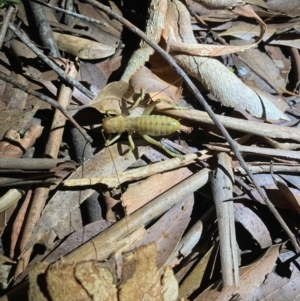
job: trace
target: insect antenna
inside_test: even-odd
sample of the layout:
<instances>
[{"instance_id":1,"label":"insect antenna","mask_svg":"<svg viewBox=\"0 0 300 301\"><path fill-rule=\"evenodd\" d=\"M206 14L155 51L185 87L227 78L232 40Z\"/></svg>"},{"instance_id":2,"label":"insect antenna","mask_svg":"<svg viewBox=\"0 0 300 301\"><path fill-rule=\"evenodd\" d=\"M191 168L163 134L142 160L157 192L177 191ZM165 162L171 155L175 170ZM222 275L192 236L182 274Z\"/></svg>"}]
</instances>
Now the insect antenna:
<instances>
[{"instance_id":1,"label":"insect antenna","mask_svg":"<svg viewBox=\"0 0 300 301\"><path fill-rule=\"evenodd\" d=\"M120 190L121 198L121 204L123 208L124 212L124 218L126 219L126 223L128 236L128 243L131 250L131 242L129 230L128 220L128 216L126 211L126 207L123 202L123 196L122 187L119 176L117 168L109 145L107 145L107 148L111 158L114 168L118 184ZM105 143L107 143L107 139L106 138L103 129L101 132L104 139Z\"/></svg>"}]
</instances>

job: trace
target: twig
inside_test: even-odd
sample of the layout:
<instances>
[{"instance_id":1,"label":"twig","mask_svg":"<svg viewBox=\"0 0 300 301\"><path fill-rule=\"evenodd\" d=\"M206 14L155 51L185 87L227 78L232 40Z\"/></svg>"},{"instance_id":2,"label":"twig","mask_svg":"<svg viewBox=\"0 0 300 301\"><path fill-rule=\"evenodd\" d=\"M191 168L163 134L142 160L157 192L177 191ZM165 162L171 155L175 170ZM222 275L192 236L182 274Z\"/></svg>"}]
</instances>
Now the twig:
<instances>
[{"instance_id":1,"label":"twig","mask_svg":"<svg viewBox=\"0 0 300 301\"><path fill-rule=\"evenodd\" d=\"M9 6L8 10L4 16L3 19L0 32L0 48L1 50L4 40L5 36L7 31L8 25L10 21L10 19L15 9L13 6Z\"/></svg>"},{"instance_id":2,"label":"twig","mask_svg":"<svg viewBox=\"0 0 300 301\"><path fill-rule=\"evenodd\" d=\"M50 8L64 13L72 16L83 20L88 22L93 23L107 27L109 26L107 23L91 18L85 16L81 14L76 13L68 10L63 9L45 2L37 0L28 0L31 2L36 2L42 5L46 6Z\"/></svg>"},{"instance_id":3,"label":"twig","mask_svg":"<svg viewBox=\"0 0 300 301\"><path fill-rule=\"evenodd\" d=\"M288 227L272 203L268 198L264 191L260 186L247 165L237 147L235 143L223 125L219 122L214 113L204 98L195 85L186 74L183 69L178 66L172 57L167 53L159 46L151 41L145 34L126 19L113 12L110 8L99 3L94 0L85 0L89 3L103 11L110 16L114 18L120 22L131 31L136 34L140 37L149 45L158 52L183 79L188 87L216 125L223 135L229 144L234 153L249 176L254 185L264 201L285 231L290 239L297 253L300 253L300 248L294 235Z\"/></svg>"},{"instance_id":4,"label":"twig","mask_svg":"<svg viewBox=\"0 0 300 301\"><path fill-rule=\"evenodd\" d=\"M51 68L64 80L71 85L75 87L80 91L91 99L92 99L96 96L95 95L76 80L67 75L66 73L51 60L41 51L28 39L11 23L9 23L8 27L12 30L21 41L39 57Z\"/></svg>"},{"instance_id":5,"label":"twig","mask_svg":"<svg viewBox=\"0 0 300 301\"><path fill-rule=\"evenodd\" d=\"M44 47L48 48L50 51L50 55L54 57L60 57L60 53L59 51L56 43L53 36L53 33L50 26L43 6L34 2L29 2L30 7L35 21L35 24L38 30L39 36L42 42Z\"/></svg>"},{"instance_id":6,"label":"twig","mask_svg":"<svg viewBox=\"0 0 300 301\"><path fill-rule=\"evenodd\" d=\"M4 73L0 71L0 79L10 83L20 89L28 93L29 94L33 95L45 102L48 103L55 108L62 112L78 130L84 137L88 142L92 143L92 139L85 132L70 114L59 104L54 100L47 96L41 93L31 89L27 86L20 83L8 76Z\"/></svg>"},{"instance_id":7,"label":"twig","mask_svg":"<svg viewBox=\"0 0 300 301\"><path fill-rule=\"evenodd\" d=\"M239 151L243 153L256 154L261 156L265 156L273 158L274 157L289 159L297 160L298 161L300 160L299 151L293 151L281 150L269 148L264 148L252 146L243 145L239 145L237 146L239 150ZM221 152L228 152L230 151L229 146L225 145L205 145L208 149Z\"/></svg>"},{"instance_id":8,"label":"twig","mask_svg":"<svg viewBox=\"0 0 300 301\"><path fill-rule=\"evenodd\" d=\"M10 171L15 169L22 170L47 170L55 167L59 164L65 163L68 162L72 162L75 164L74 162L69 160L63 159L49 159L45 158L41 159L37 158L0 158L0 169L10 170Z\"/></svg>"},{"instance_id":9,"label":"twig","mask_svg":"<svg viewBox=\"0 0 300 301\"><path fill-rule=\"evenodd\" d=\"M292 166L282 165L274 165L273 168L274 172L281 173L300 173L300 165L295 166L294 163ZM256 174L259 173L270 173L271 170L270 165L271 164L259 164L261 165L256 165L250 166L252 173ZM235 169L243 175L245 175L247 174L245 170L241 167L236 167Z\"/></svg>"},{"instance_id":10,"label":"twig","mask_svg":"<svg viewBox=\"0 0 300 301\"><path fill-rule=\"evenodd\" d=\"M212 193L213 193L217 216L220 241L220 253L222 273L223 287L230 286L234 284L238 287L239 286L238 261L238 254L235 231L234 218L234 211L232 198L233 194L232 190L234 178L233 176L231 159L226 153L218 153L218 166L211 178Z\"/></svg>"},{"instance_id":11,"label":"twig","mask_svg":"<svg viewBox=\"0 0 300 301\"><path fill-rule=\"evenodd\" d=\"M118 173L118 178L117 175L104 176L96 178L91 178L71 179L63 181L63 186L67 187L82 186L88 186L90 187L101 183L106 185L110 188L114 188L125 182L130 181L135 181L159 173L174 169L183 166L192 162L197 159L198 159L198 155L193 153L184 156L183 159L177 158L170 159L165 161L158 162L144 167L137 168L120 173Z\"/></svg>"},{"instance_id":12,"label":"twig","mask_svg":"<svg viewBox=\"0 0 300 301\"><path fill-rule=\"evenodd\" d=\"M216 115L219 121L228 129L239 131L245 133L252 134L258 136L274 138L279 138L283 139L288 138L298 142L300 142L300 130L299 128L283 126L284 125L275 125L246 120L239 119L225 116ZM196 110L162 110L164 114L169 115L175 117L182 118L201 123L208 124L215 124L209 117L207 113L202 111Z\"/></svg>"}]
</instances>

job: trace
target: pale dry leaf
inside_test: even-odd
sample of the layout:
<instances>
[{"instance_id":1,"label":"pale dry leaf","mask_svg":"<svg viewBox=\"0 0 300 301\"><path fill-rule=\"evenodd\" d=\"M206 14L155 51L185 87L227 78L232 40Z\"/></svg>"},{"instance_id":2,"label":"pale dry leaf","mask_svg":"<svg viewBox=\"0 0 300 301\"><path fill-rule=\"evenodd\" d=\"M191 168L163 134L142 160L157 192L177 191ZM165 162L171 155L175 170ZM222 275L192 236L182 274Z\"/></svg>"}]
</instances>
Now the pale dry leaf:
<instances>
[{"instance_id":1,"label":"pale dry leaf","mask_svg":"<svg viewBox=\"0 0 300 301\"><path fill-rule=\"evenodd\" d=\"M8 257L2 254L0 254L0 263L9 263L14 264L17 263Z\"/></svg>"},{"instance_id":2,"label":"pale dry leaf","mask_svg":"<svg viewBox=\"0 0 300 301\"><path fill-rule=\"evenodd\" d=\"M200 287L201 283L209 261L210 260L213 249L213 247L211 247L197 264L187 276L181 284L179 288L179 298L188 298L194 291Z\"/></svg>"},{"instance_id":3,"label":"pale dry leaf","mask_svg":"<svg viewBox=\"0 0 300 301\"><path fill-rule=\"evenodd\" d=\"M216 283L208 288L196 298L193 300L198 301L217 301L230 300L231 297L238 293L243 300L249 300L248 297L253 291L262 285L264 281L266 276L271 272L274 266L279 254L279 250L282 244L271 246L263 256L250 265L243 267L239 269L240 277L240 285L237 289L235 286L227 287L222 289L222 283L220 282Z\"/></svg>"},{"instance_id":4,"label":"pale dry leaf","mask_svg":"<svg viewBox=\"0 0 300 301\"><path fill-rule=\"evenodd\" d=\"M246 2L239 0L195 0L195 2L197 2L209 8L218 8L216 9L225 8L230 8L242 5L246 4L244 3Z\"/></svg>"},{"instance_id":5,"label":"pale dry leaf","mask_svg":"<svg viewBox=\"0 0 300 301\"><path fill-rule=\"evenodd\" d=\"M93 301L117 301L117 287L116 289L117 282L115 272L115 264L111 266L107 266L106 262L102 263L95 261L87 261L85 262L80 262L76 264L74 272L75 272L75 277L92 298Z\"/></svg>"},{"instance_id":6,"label":"pale dry leaf","mask_svg":"<svg viewBox=\"0 0 300 301\"><path fill-rule=\"evenodd\" d=\"M148 244L150 245L140 247L131 252L129 252L123 255L122 281L119 287L119 301L146 300L159 300L163 301L163 297L161 289L160 276L156 264L156 247L155 243Z\"/></svg>"},{"instance_id":7,"label":"pale dry leaf","mask_svg":"<svg viewBox=\"0 0 300 301\"><path fill-rule=\"evenodd\" d=\"M300 49L300 39L297 39L298 35L289 35L285 38L287 39L275 39L269 42L271 43L268 44L275 45L279 45L291 47L295 48Z\"/></svg>"},{"instance_id":8,"label":"pale dry leaf","mask_svg":"<svg viewBox=\"0 0 300 301\"><path fill-rule=\"evenodd\" d=\"M47 271L46 276L47 290L52 301L92 301L93 299L89 296L87 292L80 284L75 277L74 272L74 265L66 264L62 263L58 263L50 266Z\"/></svg>"},{"instance_id":9,"label":"pale dry leaf","mask_svg":"<svg viewBox=\"0 0 300 301\"><path fill-rule=\"evenodd\" d=\"M162 280L162 291L163 299L166 301L173 301L177 300L178 296L178 283L174 275L172 268L168 267L165 268Z\"/></svg>"},{"instance_id":10,"label":"pale dry leaf","mask_svg":"<svg viewBox=\"0 0 300 301\"><path fill-rule=\"evenodd\" d=\"M96 109L103 114L110 114L121 115L122 111L122 99L130 99L134 93L133 89L129 83L122 81L114 82L109 84L94 98L90 104L90 106Z\"/></svg>"},{"instance_id":11,"label":"pale dry leaf","mask_svg":"<svg viewBox=\"0 0 300 301\"><path fill-rule=\"evenodd\" d=\"M78 37L59 33L53 32L54 37L56 42L59 49L74 55L82 59L98 59L107 57L115 53L115 48L101 43Z\"/></svg>"}]
</instances>

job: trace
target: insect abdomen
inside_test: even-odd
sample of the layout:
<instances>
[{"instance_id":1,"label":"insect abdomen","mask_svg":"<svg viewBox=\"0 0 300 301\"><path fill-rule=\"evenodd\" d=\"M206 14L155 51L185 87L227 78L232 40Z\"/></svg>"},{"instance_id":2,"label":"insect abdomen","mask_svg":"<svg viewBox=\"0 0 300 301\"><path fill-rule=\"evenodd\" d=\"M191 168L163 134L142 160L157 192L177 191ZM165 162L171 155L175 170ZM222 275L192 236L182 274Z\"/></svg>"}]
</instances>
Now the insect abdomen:
<instances>
[{"instance_id":1,"label":"insect abdomen","mask_svg":"<svg viewBox=\"0 0 300 301\"><path fill-rule=\"evenodd\" d=\"M130 117L124 118L124 125L125 131L132 132L137 132L142 135L158 136L162 136L171 134L177 131L180 127L180 123L176 120L170 117L157 115L151 115L147 116L135 117Z\"/></svg>"}]
</instances>

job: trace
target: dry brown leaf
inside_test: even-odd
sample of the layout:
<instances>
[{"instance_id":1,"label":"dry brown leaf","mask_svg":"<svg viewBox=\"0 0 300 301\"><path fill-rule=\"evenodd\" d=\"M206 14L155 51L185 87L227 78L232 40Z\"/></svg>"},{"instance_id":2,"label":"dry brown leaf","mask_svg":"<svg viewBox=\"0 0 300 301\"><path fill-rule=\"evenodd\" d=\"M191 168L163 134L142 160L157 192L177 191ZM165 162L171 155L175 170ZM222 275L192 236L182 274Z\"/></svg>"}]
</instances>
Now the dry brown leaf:
<instances>
[{"instance_id":1,"label":"dry brown leaf","mask_svg":"<svg viewBox=\"0 0 300 301\"><path fill-rule=\"evenodd\" d=\"M286 90L285 88L286 84L285 80L281 76L280 71L271 58L266 54L262 52L258 49L250 49L238 54L240 56L233 56L234 62L237 69L241 68L247 74L243 75L243 79L250 80L254 80L257 87L268 93L276 93L268 84L269 83L279 91L282 93ZM240 45L246 43L241 40L233 40L231 45ZM266 82L256 75L255 72L256 72L266 80ZM252 70L247 67L243 62L246 62L250 67L251 65ZM241 62L240 58L243 60ZM287 108L289 106L286 104Z\"/></svg>"},{"instance_id":2,"label":"dry brown leaf","mask_svg":"<svg viewBox=\"0 0 300 301\"><path fill-rule=\"evenodd\" d=\"M269 247L272 245L272 239L271 237L268 229L259 216L258 216L250 209L241 203L235 203L234 206L235 210L234 211L235 220L243 225L244 227L252 236L259 244L262 249Z\"/></svg>"},{"instance_id":3,"label":"dry brown leaf","mask_svg":"<svg viewBox=\"0 0 300 301\"><path fill-rule=\"evenodd\" d=\"M98 59L107 57L115 53L115 48L113 47L86 39L64 34L53 32L54 37L56 42L59 49L74 55L82 59Z\"/></svg>"},{"instance_id":4,"label":"dry brown leaf","mask_svg":"<svg viewBox=\"0 0 300 301\"><path fill-rule=\"evenodd\" d=\"M217 301L230 300L231 297L238 293L243 300L249 300L248 295L255 289L261 286L264 281L266 276L271 272L274 266L279 254L279 250L282 244L271 246L265 254L259 259L250 265L240 268L240 286L237 288L233 286L222 289L222 283L220 282L216 283L212 286L208 288L195 299L195 301Z\"/></svg>"},{"instance_id":5,"label":"dry brown leaf","mask_svg":"<svg viewBox=\"0 0 300 301\"><path fill-rule=\"evenodd\" d=\"M124 193L122 198L123 204L126 208L127 214L130 214L147 203L151 200L170 188L183 180L193 173L186 167L184 167L179 169L161 174L156 174L141 182L136 185L132 186ZM148 190L150 186L152 189ZM147 193L144 192L147 191Z\"/></svg>"},{"instance_id":6,"label":"dry brown leaf","mask_svg":"<svg viewBox=\"0 0 300 301\"><path fill-rule=\"evenodd\" d=\"M75 232L73 233L65 240L54 250L47 256L45 260L49 263L51 263L55 261L69 253L83 244L87 241L101 232L111 225L111 222L105 221L106 220L101 220L89 224L81 228Z\"/></svg>"},{"instance_id":7,"label":"dry brown leaf","mask_svg":"<svg viewBox=\"0 0 300 301\"><path fill-rule=\"evenodd\" d=\"M300 16L300 12L299 1L289 1L287 2L279 0L266 1L262 0L248 0L245 2L252 4L263 7L264 8L275 12L276 13L281 12L279 13L284 13L291 17L293 17Z\"/></svg>"},{"instance_id":8,"label":"dry brown leaf","mask_svg":"<svg viewBox=\"0 0 300 301\"><path fill-rule=\"evenodd\" d=\"M160 99L164 99L172 102L177 104L181 93L181 89L177 85L178 83L171 85L166 86L164 82L157 77L147 68L143 66L136 72L130 80L130 83L136 93L139 93L143 89L145 89L145 92L153 96L152 99L155 100Z\"/></svg>"},{"instance_id":9,"label":"dry brown leaf","mask_svg":"<svg viewBox=\"0 0 300 301\"><path fill-rule=\"evenodd\" d=\"M284 301L297 300L299 299L300 291L299 280L300 282L300 272L298 267L300 263L299 255L295 254L293 251L283 250L279 256L280 262L278 262L276 267L266 278L263 284L248 296L249 300L253 300L268 301L277 300ZM286 272L282 273L283 269Z\"/></svg>"},{"instance_id":10,"label":"dry brown leaf","mask_svg":"<svg viewBox=\"0 0 300 301\"><path fill-rule=\"evenodd\" d=\"M300 193L298 189L293 189L288 187L284 180L277 176L273 176L273 179L275 183L279 190L279 192L282 196L282 197L286 199L293 208L299 215L300 211Z\"/></svg>"},{"instance_id":11,"label":"dry brown leaf","mask_svg":"<svg viewBox=\"0 0 300 301\"><path fill-rule=\"evenodd\" d=\"M15 130L16 131L18 131L26 127L33 117L39 108L40 104L40 102L38 102L33 108L22 110L1 110L0 113L0 139L2 139L5 133L11 128Z\"/></svg>"},{"instance_id":12,"label":"dry brown leaf","mask_svg":"<svg viewBox=\"0 0 300 301\"><path fill-rule=\"evenodd\" d=\"M225 31L219 34L221 36L226 36L230 35L244 40L250 40L254 37L255 37L259 36L260 32L260 27L257 25L250 24L242 21L237 21L232 24L232 27ZM266 32L265 32L263 37L263 41L265 41L269 39L276 31L276 29L267 27Z\"/></svg>"},{"instance_id":13,"label":"dry brown leaf","mask_svg":"<svg viewBox=\"0 0 300 301\"><path fill-rule=\"evenodd\" d=\"M159 269L165 264L177 245L190 221L190 216L193 208L194 202L193 196L188 196L174 206L166 213L152 226L147 230L142 240L138 242L137 246L145 245L155 241L157 248L157 255L156 264Z\"/></svg>"},{"instance_id":14,"label":"dry brown leaf","mask_svg":"<svg viewBox=\"0 0 300 301\"><path fill-rule=\"evenodd\" d=\"M167 297L171 295L166 294L166 286L162 289L160 277L156 264L156 248L155 243L148 244L150 245L140 247L134 251L124 254L123 259L122 282L120 286L119 297L119 301L144 300L162 300L168 301L177 300L178 292L174 290L171 296L172 299L164 299L164 292Z\"/></svg>"},{"instance_id":15,"label":"dry brown leaf","mask_svg":"<svg viewBox=\"0 0 300 301\"><path fill-rule=\"evenodd\" d=\"M121 283L117 286L116 266L115 262L112 258L105 262L101 262L94 260L80 262L72 264L60 262L50 265L46 263L34 264L29 271L29 279L30 283L29 292L29 301L38 300L49 300L55 301L62 300L66 301L71 300L123 301L128 300L150 300L173 301L177 300L178 294L178 284L171 268L167 267L161 275L156 266L156 245L153 243L141 247L127 253L123 254L123 262Z\"/></svg>"}]
</instances>

